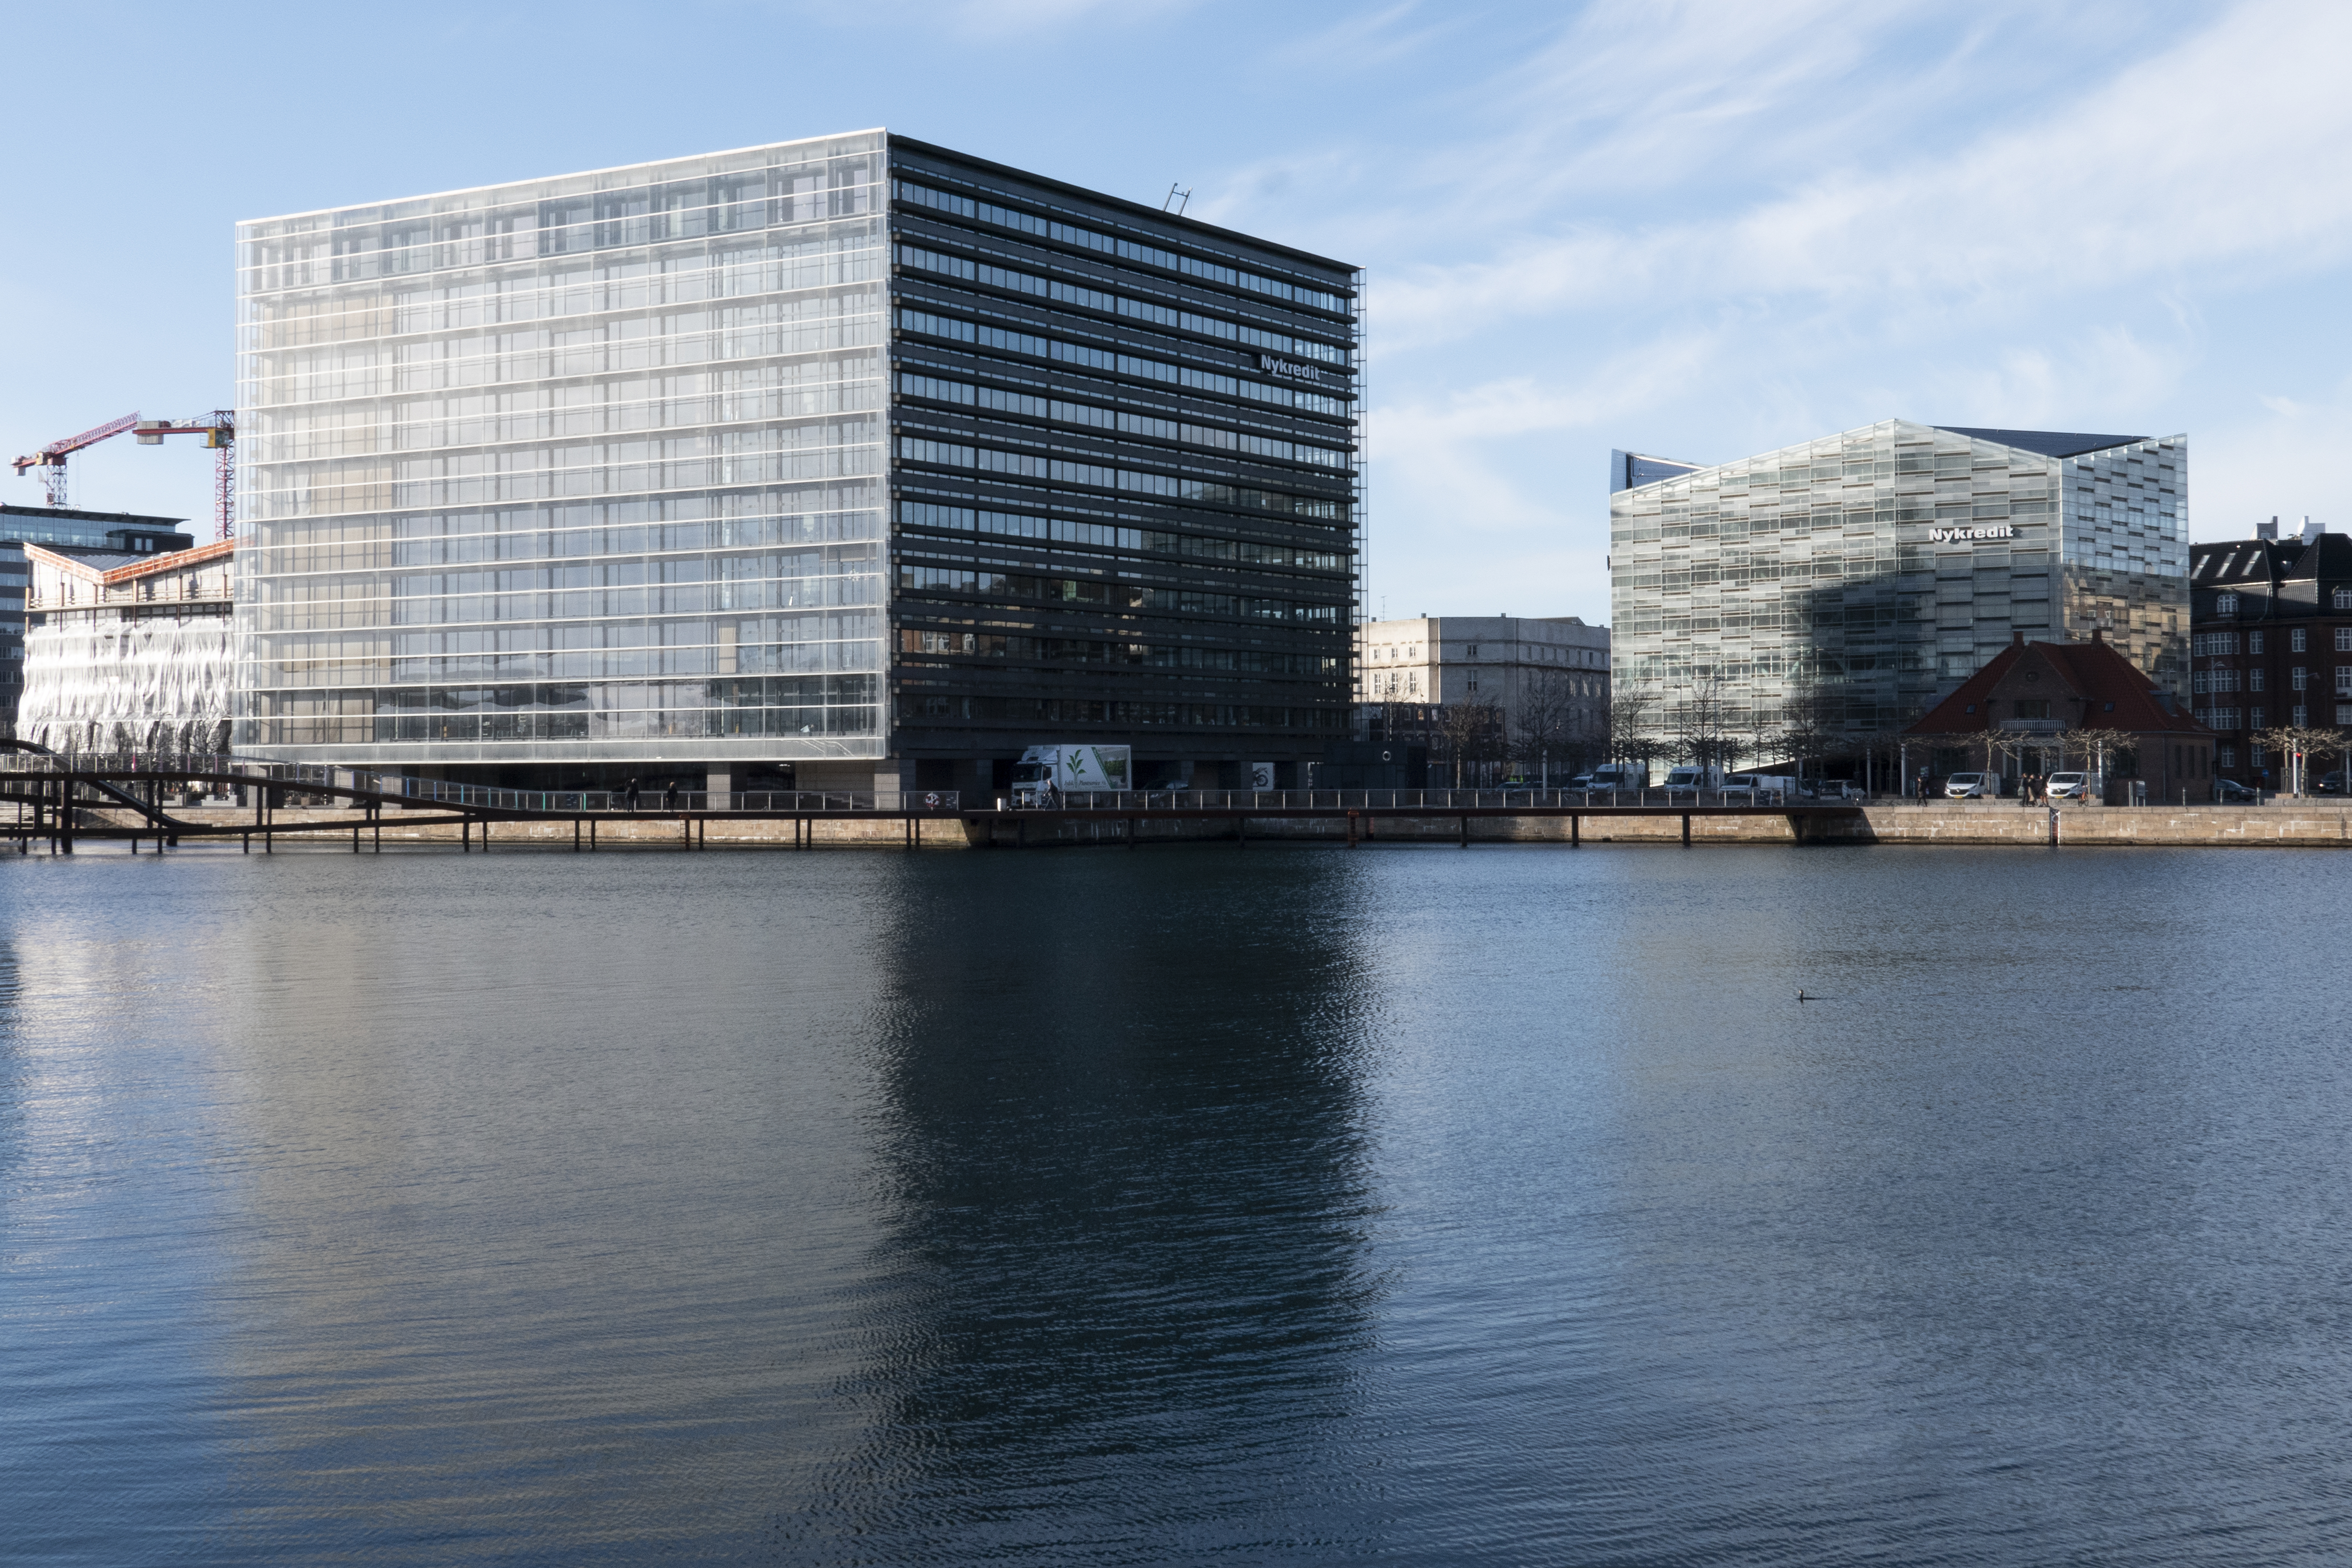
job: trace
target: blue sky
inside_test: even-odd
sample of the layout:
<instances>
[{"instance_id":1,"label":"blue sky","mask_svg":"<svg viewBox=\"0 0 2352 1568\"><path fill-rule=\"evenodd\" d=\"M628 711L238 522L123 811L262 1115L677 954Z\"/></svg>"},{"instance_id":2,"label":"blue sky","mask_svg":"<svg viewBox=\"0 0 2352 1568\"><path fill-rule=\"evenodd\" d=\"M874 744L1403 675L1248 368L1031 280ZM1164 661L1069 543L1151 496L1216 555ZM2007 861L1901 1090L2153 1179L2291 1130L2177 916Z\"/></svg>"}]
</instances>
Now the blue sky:
<instances>
[{"instance_id":1,"label":"blue sky","mask_svg":"<svg viewBox=\"0 0 2352 1568\"><path fill-rule=\"evenodd\" d=\"M2352 5L2267 0L2238 5L1781 3L1548 5L1019 0L1012 4L439 5L243 6L232 21L143 2L80 10L15 74L7 145L20 229L0 258L7 339L0 434L10 456L122 413L190 415L232 396L231 224L257 216L880 125L1141 201L1188 184L1193 214L1369 268L1370 586L1374 612L1605 616L1606 452L1613 446L1711 462L1885 418L2189 436L2196 535L2231 538L2271 513L2352 526L2342 452L2352 431L2352 338L2344 304L2352 240ZM76 504L204 517L209 468L194 444L144 449L120 438L77 459ZM38 483L0 468L0 499L39 505Z\"/></svg>"}]
</instances>

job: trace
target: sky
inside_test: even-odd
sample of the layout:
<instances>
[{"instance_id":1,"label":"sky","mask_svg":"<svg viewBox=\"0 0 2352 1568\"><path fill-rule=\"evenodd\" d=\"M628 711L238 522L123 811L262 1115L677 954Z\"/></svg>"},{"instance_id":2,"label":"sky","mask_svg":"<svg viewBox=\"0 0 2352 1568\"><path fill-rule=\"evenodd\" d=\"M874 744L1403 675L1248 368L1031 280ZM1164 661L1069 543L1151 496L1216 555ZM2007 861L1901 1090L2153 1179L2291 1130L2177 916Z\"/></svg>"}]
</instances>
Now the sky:
<instances>
[{"instance_id":1,"label":"sky","mask_svg":"<svg viewBox=\"0 0 2352 1568\"><path fill-rule=\"evenodd\" d=\"M2351 527L2352 266L2352 4L1904 3L1900 0L1552 5L1081 0L506 4L241 6L232 27L182 7L134 1L77 11L15 78L5 147L20 228L0 255L0 440L10 457L126 413L184 417L234 399L232 224L243 219L879 126L1155 205L1180 183L1194 216L1366 268L1368 607L1372 613L1606 616L1607 452L1618 447L1696 462L1720 462L1884 419L2189 437L2195 537L2239 538L2269 515ZM74 505L207 518L209 458L193 440L144 448L120 437L75 458ZM0 500L42 505L39 481L0 468Z\"/></svg>"}]
</instances>

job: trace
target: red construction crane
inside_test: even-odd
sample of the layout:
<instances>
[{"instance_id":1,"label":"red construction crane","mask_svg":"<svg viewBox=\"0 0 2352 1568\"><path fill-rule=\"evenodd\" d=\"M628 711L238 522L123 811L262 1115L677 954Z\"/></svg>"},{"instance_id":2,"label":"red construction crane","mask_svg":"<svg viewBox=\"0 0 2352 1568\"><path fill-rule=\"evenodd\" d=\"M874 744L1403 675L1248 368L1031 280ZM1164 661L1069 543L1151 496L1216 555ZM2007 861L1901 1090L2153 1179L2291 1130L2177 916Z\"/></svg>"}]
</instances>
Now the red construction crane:
<instances>
[{"instance_id":1,"label":"red construction crane","mask_svg":"<svg viewBox=\"0 0 2352 1568\"><path fill-rule=\"evenodd\" d=\"M232 537L234 527L234 463L235 417L233 410L215 410L184 420L140 421L134 417L137 438L141 445L161 445L165 436L194 434L205 435L206 447L215 449L215 540L226 541Z\"/></svg>"},{"instance_id":2,"label":"red construction crane","mask_svg":"<svg viewBox=\"0 0 2352 1568\"><path fill-rule=\"evenodd\" d=\"M135 412L74 437L49 443L33 454L14 459L12 466L20 477L32 468L40 467L50 508L64 508L68 505L67 459L71 454L139 426L140 418Z\"/></svg>"}]
</instances>

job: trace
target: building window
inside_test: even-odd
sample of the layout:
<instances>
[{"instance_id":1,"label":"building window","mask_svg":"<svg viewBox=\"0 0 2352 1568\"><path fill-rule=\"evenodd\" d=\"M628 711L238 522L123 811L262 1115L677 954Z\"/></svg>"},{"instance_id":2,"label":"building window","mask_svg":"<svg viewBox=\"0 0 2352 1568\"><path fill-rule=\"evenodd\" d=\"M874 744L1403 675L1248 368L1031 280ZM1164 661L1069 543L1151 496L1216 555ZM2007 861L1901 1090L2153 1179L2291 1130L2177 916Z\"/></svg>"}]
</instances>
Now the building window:
<instances>
[{"instance_id":1,"label":"building window","mask_svg":"<svg viewBox=\"0 0 2352 1568\"><path fill-rule=\"evenodd\" d=\"M2236 747L2225 745L2218 748L2219 765L2227 768L2236 766Z\"/></svg>"},{"instance_id":2,"label":"building window","mask_svg":"<svg viewBox=\"0 0 2352 1568\"><path fill-rule=\"evenodd\" d=\"M2336 723L2339 726L2352 725L2352 703L2337 703L2336 707Z\"/></svg>"},{"instance_id":3,"label":"building window","mask_svg":"<svg viewBox=\"0 0 2352 1568\"><path fill-rule=\"evenodd\" d=\"M2249 718L2248 728L2258 731L2266 727L2266 708L2257 705L2249 709ZM2255 760L2260 762L2258 755Z\"/></svg>"},{"instance_id":4,"label":"building window","mask_svg":"<svg viewBox=\"0 0 2352 1568\"><path fill-rule=\"evenodd\" d=\"M2334 633L2335 650L2341 652L2352 652L2352 627L2336 627Z\"/></svg>"},{"instance_id":5,"label":"building window","mask_svg":"<svg viewBox=\"0 0 2352 1568\"><path fill-rule=\"evenodd\" d=\"M2203 721L2209 729L2218 731L2231 731L2239 728L2239 710L2234 708L2217 707L2205 710Z\"/></svg>"},{"instance_id":6,"label":"building window","mask_svg":"<svg viewBox=\"0 0 2352 1568\"><path fill-rule=\"evenodd\" d=\"M2292 727L2298 729L2307 727L2309 721L2308 715L2309 711L2307 705L2297 704L2292 707L2290 723Z\"/></svg>"},{"instance_id":7,"label":"building window","mask_svg":"<svg viewBox=\"0 0 2352 1568\"><path fill-rule=\"evenodd\" d=\"M2259 654L2265 651L2264 641L2265 634L2259 630L2250 632L2247 636L2247 648L2250 653Z\"/></svg>"},{"instance_id":8,"label":"building window","mask_svg":"<svg viewBox=\"0 0 2352 1568\"><path fill-rule=\"evenodd\" d=\"M2234 616L2238 611L2238 595L2232 593L2224 593L2217 595L2214 604L2214 613L2221 616Z\"/></svg>"},{"instance_id":9,"label":"building window","mask_svg":"<svg viewBox=\"0 0 2352 1568\"><path fill-rule=\"evenodd\" d=\"M1406 679L1406 690L1409 695L1418 695L1418 679L1417 672L1408 672Z\"/></svg>"},{"instance_id":10,"label":"building window","mask_svg":"<svg viewBox=\"0 0 2352 1568\"><path fill-rule=\"evenodd\" d=\"M1475 670L1468 672L1466 679L1466 689L1472 692L1479 690L1479 676Z\"/></svg>"},{"instance_id":11,"label":"building window","mask_svg":"<svg viewBox=\"0 0 2352 1568\"><path fill-rule=\"evenodd\" d=\"M2352 666L2340 665L2336 668L2336 695L2339 697L2352 697Z\"/></svg>"},{"instance_id":12,"label":"building window","mask_svg":"<svg viewBox=\"0 0 2352 1568\"><path fill-rule=\"evenodd\" d=\"M2255 667L2246 671L2246 686L2249 692L2260 692L2265 689L2266 672L2263 668Z\"/></svg>"},{"instance_id":13,"label":"building window","mask_svg":"<svg viewBox=\"0 0 2352 1568\"><path fill-rule=\"evenodd\" d=\"M1469 658L1476 658L1479 654L1479 645L1473 643L1466 646L1465 657Z\"/></svg>"},{"instance_id":14,"label":"building window","mask_svg":"<svg viewBox=\"0 0 2352 1568\"><path fill-rule=\"evenodd\" d=\"M2352 588L2339 586L2332 592L2332 607L2339 611L2352 609Z\"/></svg>"},{"instance_id":15,"label":"building window","mask_svg":"<svg viewBox=\"0 0 2352 1568\"><path fill-rule=\"evenodd\" d=\"M2046 720L2049 716L2049 700L2045 699L2020 700L2014 703L2015 717L2021 720Z\"/></svg>"},{"instance_id":16,"label":"building window","mask_svg":"<svg viewBox=\"0 0 2352 1568\"><path fill-rule=\"evenodd\" d=\"M2290 641L2289 651L2298 653L2307 651L2307 628L2296 627L2290 630Z\"/></svg>"},{"instance_id":17,"label":"building window","mask_svg":"<svg viewBox=\"0 0 2352 1568\"><path fill-rule=\"evenodd\" d=\"M2200 695L2210 692L2211 689L2211 677L2209 671L2198 670L2192 674L2192 694Z\"/></svg>"},{"instance_id":18,"label":"building window","mask_svg":"<svg viewBox=\"0 0 2352 1568\"><path fill-rule=\"evenodd\" d=\"M2307 668L2299 666L2290 668L2290 690L2302 691L2307 689Z\"/></svg>"}]
</instances>

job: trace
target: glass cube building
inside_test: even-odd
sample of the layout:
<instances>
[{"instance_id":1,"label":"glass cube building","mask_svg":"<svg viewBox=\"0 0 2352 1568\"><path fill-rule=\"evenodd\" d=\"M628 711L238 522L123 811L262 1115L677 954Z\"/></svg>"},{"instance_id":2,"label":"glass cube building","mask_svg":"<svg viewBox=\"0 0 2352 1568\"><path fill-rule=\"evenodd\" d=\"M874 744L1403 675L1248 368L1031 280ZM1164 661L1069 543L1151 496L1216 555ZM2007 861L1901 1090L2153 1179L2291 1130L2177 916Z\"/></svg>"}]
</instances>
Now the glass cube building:
<instances>
[{"instance_id":1,"label":"glass cube building","mask_svg":"<svg viewBox=\"0 0 2352 1568\"><path fill-rule=\"evenodd\" d=\"M1658 725L1705 689L1728 731L1762 738L1781 726L1801 701L1822 730L1856 739L1901 730L2021 635L2032 641L2089 640L2095 629L2153 679L2187 697L2189 596L2186 440L1885 423L1617 490L1612 497L1612 682L1618 695L1644 695Z\"/></svg>"},{"instance_id":2,"label":"glass cube building","mask_svg":"<svg viewBox=\"0 0 2352 1568\"><path fill-rule=\"evenodd\" d=\"M1348 727L1357 563L1356 268L877 131L246 223L239 226L238 749L285 759L359 763L558 785L637 773L795 777L806 785L983 788L1028 744L1068 741L1133 744L1141 775L1311 758Z\"/></svg>"}]
</instances>

